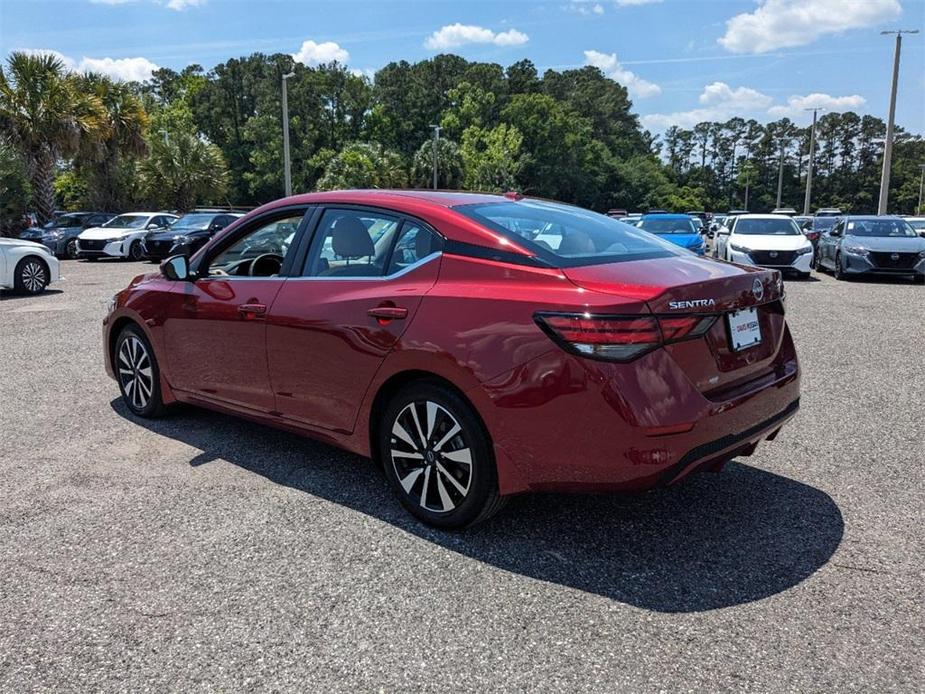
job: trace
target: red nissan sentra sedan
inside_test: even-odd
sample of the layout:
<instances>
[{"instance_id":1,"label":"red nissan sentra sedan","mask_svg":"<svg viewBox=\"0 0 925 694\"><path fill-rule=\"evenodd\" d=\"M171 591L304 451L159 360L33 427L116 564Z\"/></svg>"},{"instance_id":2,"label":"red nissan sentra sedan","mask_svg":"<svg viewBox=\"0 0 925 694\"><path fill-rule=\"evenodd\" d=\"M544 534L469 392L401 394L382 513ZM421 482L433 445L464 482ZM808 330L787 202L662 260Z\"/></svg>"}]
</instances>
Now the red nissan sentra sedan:
<instances>
[{"instance_id":1,"label":"red nissan sentra sedan","mask_svg":"<svg viewBox=\"0 0 925 694\"><path fill-rule=\"evenodd\" d=\"M116 296L104 324L107 371L118 381L126 407L138 416L154 417L173 401L193 403L312 436L379 461L403 505L422 521L444 527L465 527L489 517L510 494L534 490L636 490L675 483L696 469L715 468L771 439L799 406L799 366L784 312L780 273L700 257L614 219L574 207L520 196L406 191L344 191L295 196L261 207L229 226L191 258L168 258L159 274L141 275Z\"/></svg>"}]
</instances>

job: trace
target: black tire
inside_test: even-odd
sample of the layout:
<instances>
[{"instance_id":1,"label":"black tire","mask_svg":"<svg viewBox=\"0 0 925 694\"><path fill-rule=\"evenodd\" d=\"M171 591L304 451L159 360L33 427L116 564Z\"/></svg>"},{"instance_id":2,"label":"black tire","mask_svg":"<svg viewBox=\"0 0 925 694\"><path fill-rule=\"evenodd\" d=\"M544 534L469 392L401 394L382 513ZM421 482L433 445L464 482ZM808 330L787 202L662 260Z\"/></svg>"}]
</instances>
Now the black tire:
<instances>
[{"instance_id":1,"label":"black tire","mask_svg":"<svg viewBox=\"0 0 925 694\"><path fill-rule=\"evenodd\" d=\"M925 284L925 274L922 274L918 275L914 275L912 280L914 284Z\"/></svg>"},{"instance_id":2,"label":"black tire","mask_svg":"<svg viewBox=\"0 0 925 694\"><path fill-rule=\"evenodd\" d=\"M844 273L841 262L841 258L840 254L836 254L835 258L833 275L836 280L847 280L848 276Z\"/></svg>"},{"instance_id":3,"label":"black tire","mask_svg":"<svg viewBox=\"0 0 925 694\"><path fill-rule=\"evenodd\" d=\"M445 529L458 529L473 526L488 519L503 507L506 498L499 495L496 465L489 435L473 408L455 392L437 383L419 381L402 388L385 408L378 430L378 447L380 462L391 487L406 510L426 524ZM451 435L457 425L458 433Z\"/></svg>"},{"instance_id":4,"label":"black tire","mask_svg":"<svg viewBox=\"0 0 925 694\"><path fill-rule=\"evenodd\" d=\"M135 261L140 261L144 259L144 254L141 245L140 241L132 241L129 251L128 260Z\"/></svg>"},{"instance_id":5,"label":"black tire","mask_svg":"<svg viewBox=\"0 0 925 694\"><path fill-rule=\"evenodd\" d=\"M78 253L77 242L76 238L71 238L66 244L64 253L64 257L73 260L78 258Z\"/></svg>"},{"instance_id":6,"label":"black tire","mask_svg":"<svg viewBox=\"0 0 925 694\"><path fill-rule=\"evenodd\" d=\"M50 282L50 272L48 266L42 259L35 256L26 256L19 261L14 272L14 288L16 292L29 295L36 295L42 293Z\"/></svg>"},{"instance_id":7,"label":"black tire","mask_svg":"<svg viewBox=\"0 0 925 694\"><path fill-rule=\"evenodd\" d=\"M159 381L159 370L155 354L143 331L136 324L130 324L123 329L117 339L113 356L113 367L122 397L123 402L133 414L146 418L157 418L165 412Z\"/></svg>"}]
</instances>

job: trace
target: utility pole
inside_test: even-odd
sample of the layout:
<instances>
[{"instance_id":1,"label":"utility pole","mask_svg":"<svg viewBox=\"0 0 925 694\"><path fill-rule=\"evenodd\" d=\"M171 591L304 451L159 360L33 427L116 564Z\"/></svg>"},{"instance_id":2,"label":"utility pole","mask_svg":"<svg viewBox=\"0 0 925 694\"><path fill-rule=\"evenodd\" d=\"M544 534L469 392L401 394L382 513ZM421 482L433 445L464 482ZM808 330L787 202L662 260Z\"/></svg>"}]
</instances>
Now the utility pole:
<instances>
[{"instance_id":1,"label":"utility pole","mask_svg":"<svg viewBox=\"0 0 925 694\"><path fill-rule=\"evenodd\" d=\"M432 147L433 180L433 189L437 191L438 185L438 166L437 162L438 158L437 152L438 142L440 136L440 132L442 128L438 125L432 125L429 126L434 130L434 135Z\"/></svg>"},{"instance_id":2,"label":"utility pole","mask_svg":"<svg viewBox=\"0 0 925 694\"><path fill-rule=\"evenodd\" d=\"M747 167L746 173L744 202L743 209L748 211L750 177L751 169Z\"/></svg>"},{"instance_id":3,"label":"utility pole","mask_svg":"<svg viewBox=\"0 0 925 694\"><path fill-rule=\"evenodd\" d=\"M916 210L916 213L920 215L923 214L923 193L923 185L925 185L925 164L920 164L919 166L921 170L918 203Z\"/></svg>"},{"instance_id":4,"label":"utility pole","mask_svg":"<svg viewBox=\"0 0 925 694\"><path fill-rule=\"evenodd\" d=\"M782 202L782 190L783 176L784 154L787 141L783 137L780 141L780 156L776 204L776 208L780 209Z\"/></svg>"},{"instance_id":5,"label":"utility pole","mask_svg":"<svg viewBox=\"0 0 925 694\"><path fill-rule=\"evenodd\" d=\"M918 30L909 30L882 31L881 35L896 35L895 44L891 91L886 137L883 158L883 164L878 209L878 216L887 214L894 128L896 102L902 38L902 34L917 34Z\"/></svg>"},{"instance_id":6,"label":"utility pole","mask_svg":"<svg viewBox=\"0 0 925 694\"><path fill-rule=\"evenodd\" d=\"M811 131L807 175L803 214L808 216L810 212L812 189L812 183L815 143L815 135L817 119L817 115L819 111L826 110L821 108L807 108L803 111L813 111L813 121Z\"/></svg>"},{"instance_id":7,"label":"utility pole","mask_svg":"<svg viewBox=\"0 0 925 694\"><path fill-rule=\"evenodd\" d=\"M285 194L287 198L292 195L289 130L288 101L287 94L287 80L295 75L294 71L286 74L282 75L282 96L283 140L284 174Z\"/></svg>"}]
</instances>

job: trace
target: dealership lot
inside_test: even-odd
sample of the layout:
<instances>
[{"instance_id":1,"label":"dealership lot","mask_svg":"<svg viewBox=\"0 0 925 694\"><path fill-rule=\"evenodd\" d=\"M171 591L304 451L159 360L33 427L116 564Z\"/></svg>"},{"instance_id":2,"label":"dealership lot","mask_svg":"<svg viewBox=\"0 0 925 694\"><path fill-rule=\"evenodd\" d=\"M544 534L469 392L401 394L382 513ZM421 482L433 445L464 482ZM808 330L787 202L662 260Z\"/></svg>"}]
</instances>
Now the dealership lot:
<instances>
[{"instance_id":1,"label":"dealership lot","mask_svg":"<svg viewBox=\"0 0 925 694\"><path fill-rule=\"evenodd\" d=\"M110 296L151 264L67 261L60 282L39 298L0 294L0 571L0 690L85 689L473 690L912 690L921 686L923 648L925 397L925 290L904 280L837 282L827 275L788 284L788 317L804 367L802 410L775 441L717 475L704 474L679 487L634 497L545 495L515 498L490 524L463 534L445 534L418 524L401 509L369 462L309 440L188 407L154 423L133 419L117 399L117 386L103 374L99 324Z\"/></svg>"}]
</instances>

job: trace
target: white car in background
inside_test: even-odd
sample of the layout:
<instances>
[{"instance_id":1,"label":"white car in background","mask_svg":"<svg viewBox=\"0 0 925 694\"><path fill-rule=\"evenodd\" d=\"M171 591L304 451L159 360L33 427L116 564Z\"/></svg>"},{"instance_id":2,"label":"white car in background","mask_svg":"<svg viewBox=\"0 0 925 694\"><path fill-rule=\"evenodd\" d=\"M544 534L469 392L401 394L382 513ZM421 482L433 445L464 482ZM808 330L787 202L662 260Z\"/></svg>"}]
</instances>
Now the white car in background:
<instances>
[{"instance_id":1,"label":"white car in background","mask_svg":"<svg viewBox=\"0 0 925 694\"><path fill-rule=\"evenodd\" d=\"M23 294L40 294L51 283L59 280L59 261L46 246L27 240L0 238L0 289L12 289Z\"/></svg>"},{"instance_id":2,"label":"white car in background","mask_svg":"<svg viewBox=\"0 0 925 694\"><path fill-rule=\"evenodd\" d=\"M791 217L785 215L765 214L743 214L726 221L726 225L717 232L714 249L714 256L732 262L775 269L787 274L809 278L813 256L813 246Z\"/></svg>"},{"instance_id":3,"label":"white car in background","mask_svg":"<svg viewBox=\"0 0 925 694\"><path fill-rule=\"evenodd\" d=\"M144 256L142 241L147 233L168 228L178 217L172 214L157 212L138 212L118 215L101 226L87 229L77 237L78 258L93 259L104 257L117 257L141 260Z\"/></svg>"}]
</instances>

